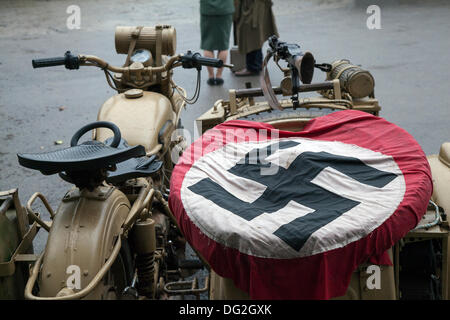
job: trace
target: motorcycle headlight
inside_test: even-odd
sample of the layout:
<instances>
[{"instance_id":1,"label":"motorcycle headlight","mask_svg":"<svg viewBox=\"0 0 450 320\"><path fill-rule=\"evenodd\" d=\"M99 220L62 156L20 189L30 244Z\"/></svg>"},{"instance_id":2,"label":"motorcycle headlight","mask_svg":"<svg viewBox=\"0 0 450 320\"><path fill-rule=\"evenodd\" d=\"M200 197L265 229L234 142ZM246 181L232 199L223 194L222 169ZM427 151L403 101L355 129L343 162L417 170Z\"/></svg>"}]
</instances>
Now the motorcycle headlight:
<instances>
[{"instance_id":1,"label":"motorcycle headlight","mask_svg":"<svg viewBox=\"0 0 450 320\"><path fill-rule=\"evenodd\" d=\"M138 62L142 63L145 66L149 66L153 64L153 59L152 55L150 51L145 49L138 49L134 51L130 58L131 63Z\"/></svg>"}]
</instances>

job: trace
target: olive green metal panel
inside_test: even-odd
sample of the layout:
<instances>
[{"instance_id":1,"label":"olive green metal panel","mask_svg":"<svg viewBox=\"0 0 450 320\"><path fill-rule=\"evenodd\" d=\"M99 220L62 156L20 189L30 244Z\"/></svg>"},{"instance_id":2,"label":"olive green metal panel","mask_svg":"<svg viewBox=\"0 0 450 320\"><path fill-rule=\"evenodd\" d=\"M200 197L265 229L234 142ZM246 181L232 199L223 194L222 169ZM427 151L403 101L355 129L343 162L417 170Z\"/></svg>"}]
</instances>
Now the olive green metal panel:
<instances>
[{"instance_id":1,"label":"olive green metal panel","mask_svg":"<svg viewBox=\"0 0 450 320\"><path fill-rule=\"evenodd\" d=\"M12 256L20 241L18 236L17 229L16 219L15 214L15 210L9 210L4 214L0 214L0 262L6 262L10 260ZM10 276L6 277L0 277L0 299L17 299L18 293L16 289L14 276Z\"/></svg>"},{"instance_id":2,"label":"olive green metal panel","mask_svg":"<svg viewBox=\"0 0 450 320\"><path fill-rule=\"evenodd\" d=\"M10 260L12 255L20 242L19 236L17 230L17 221L16 214L14 209L9 209L11 210L7 210L5 214L0 214L0 262L5 262Z\"/></svg>"},{"instance_id":3,"label":"olive green metal panel","mask_svg":"<svg viewBox=\"0 0 450 320\"><path fill-rule=\"evenodd\" d=\"M0 213L0 263L6 262L10 261L21 240L18 233L17 216L13 203L11 207L3 213ZM19 299L23 298L23 292L25 284L24 270L23 265L15 268L15 273L12 275L2 277L0 274L0 300L7 299ZM0 206L4 201L0 199Z\"/></svg>"}]
</instances>

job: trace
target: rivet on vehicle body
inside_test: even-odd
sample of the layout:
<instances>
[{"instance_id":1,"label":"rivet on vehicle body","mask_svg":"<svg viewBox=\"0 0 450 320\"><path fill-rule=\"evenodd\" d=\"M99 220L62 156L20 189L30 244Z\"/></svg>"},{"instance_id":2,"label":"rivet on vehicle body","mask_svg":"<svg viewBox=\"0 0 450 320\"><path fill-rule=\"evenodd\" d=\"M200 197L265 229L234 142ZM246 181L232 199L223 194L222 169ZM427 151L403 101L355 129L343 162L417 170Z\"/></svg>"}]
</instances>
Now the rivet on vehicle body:
<instances>
[{"instance_id":1,"label":"rivet on vehicle body","mask_svg":"<svg viewBox=\"0 0 450 320\"><path fill-rule=\"evenodd\" d=\"M83 273L84 276L88 276L89 272L88 274L88 270L84 270Z\"/></svg>"},{"instance_id":2,"label":"rivet on vehicle body","mask_svg":"<svg viewBox=\"0 0 450 320\"><path fill-rule=\"evenodd\" d=\"M51 277L51 273L47 273L46 277L48 278Z\"/></svg>"}]
</instances>

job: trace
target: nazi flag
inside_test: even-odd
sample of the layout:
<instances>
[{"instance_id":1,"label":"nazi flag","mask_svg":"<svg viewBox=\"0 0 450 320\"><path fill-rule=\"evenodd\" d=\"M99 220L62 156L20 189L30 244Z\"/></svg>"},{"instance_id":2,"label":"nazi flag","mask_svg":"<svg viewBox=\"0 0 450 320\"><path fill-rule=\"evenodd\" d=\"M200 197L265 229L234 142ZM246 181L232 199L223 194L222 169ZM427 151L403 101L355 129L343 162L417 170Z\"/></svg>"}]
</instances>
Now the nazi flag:
<instances>
[{"instance_id":1,"label":"nazi flag","mask_svg":"<svg viewBox=\"0 0 450 320\"><path fill-rule=\"evenodd\" d=\"M246 121L231 121L216 127L191 145L182 156L172 175L169 204L187 240L208 262L219 275L231 278L239 288L249 293L252 298L272 299L277 298L328 298L344 294L352 272L358 265L374 255L380 256L411 229L415 226L425 211L432 190L428 163L420 147L408 133L383 119L357 111L342 111L311 120L301 132L278 131L266 124Z\"/></svg>"}]
</instances>

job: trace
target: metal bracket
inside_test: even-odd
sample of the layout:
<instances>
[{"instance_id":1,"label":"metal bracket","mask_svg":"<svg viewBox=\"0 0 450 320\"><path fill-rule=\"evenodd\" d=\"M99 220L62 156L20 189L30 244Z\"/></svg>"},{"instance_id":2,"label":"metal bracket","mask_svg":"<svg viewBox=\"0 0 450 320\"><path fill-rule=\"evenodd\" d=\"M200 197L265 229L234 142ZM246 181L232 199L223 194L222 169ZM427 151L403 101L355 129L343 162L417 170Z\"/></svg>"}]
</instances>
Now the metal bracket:
<instances>
[{"instance_id":1,"label":"metal bracket","mask_svg":"<svg viewBox=\"0 0 450 320\"><path fill-rule=\"evenodd\" d=\"M342 99L342 95L341 90L340 83L339 79L335 79L331 82L333 82L333 87L334 99L338 99L338 100Z\"/></svg>"},{"instance_id":2,"label":"metal bracket","mask_svg":"<svg viewBox=\"0 0 450 320\"><path fill-rule=\"evenodd\" d=\"M236 98L236 90L232 89L230 91L229 89L229 94L230 110L230 114L232 115L236 114L237 110L237 108L236 103L237 105Z\"/></svg>"},{"instance_id":3,"label":"metal bracket","mask_svg":"<svg viewBox=\"0 0 450 320\"><path fill-rule=\"evenodd\" d=\"M93 199L102 201L107 199L111 194L115 188L116 187L110 186L104 186L102 185L97 188L92 192L91 192L87 190L83 190L83 196L84 196L89 199ZM62 201L65 202L73 201L77 199L81 196L81 192L78 188L74 188L74 189L68 191L65 196L64 196Z\"/></svg>"},{"instance_id":4,"label":"metal bracket","mask_svg":"<svg viewBox=\"0 0 450 320\"><path fill-rule=\"evenodd\" d=\"M164 287L164 292L169 295L196 295L197 297L201 293L209 291L209 277L204 277L205 285L203 288L198 288L198 281L195 276L194 279L189 281L185 281L171 282L167 283Z\"/></svg>"},{"instance_id":5,"label":"metal bracket","mask_svg":"<svg viewBox=\"0 0 450 320\"><path fill-rule=\"evenodd\" d=\"M32 258L28 255L25 255L25 252L27 252L31 245L35 236L38 231L38 225L35 221L31 227L25 235L16 250L11 257L10 261L0 263L0 277L5 277L13 275L15 272L15 263L23 261L31 261L24 258ZM33 259L30 260L33 261Z\"/></svg>"}]
</instances>

